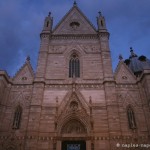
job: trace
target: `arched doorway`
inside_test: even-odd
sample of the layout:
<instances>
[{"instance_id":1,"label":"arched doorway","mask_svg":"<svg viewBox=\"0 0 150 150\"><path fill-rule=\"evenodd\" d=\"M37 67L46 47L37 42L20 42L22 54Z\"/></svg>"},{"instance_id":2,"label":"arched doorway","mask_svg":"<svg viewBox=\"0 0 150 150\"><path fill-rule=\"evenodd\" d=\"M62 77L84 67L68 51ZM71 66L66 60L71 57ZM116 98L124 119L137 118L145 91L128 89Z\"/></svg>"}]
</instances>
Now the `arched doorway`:
<instances>
[{"instance_id":1,"label":"arched doorway","mask_svg":"<svg viewBox=\"0 0 150 150\"><path fill-rule=\"evenodd\" d=\"M71 120L67 122L67 123L62 126L61 135L62 135L62 139L61 150L86 150L86 143L85 139L87 134L87 130L83 123L76 119L71 119Z\"/></svg>"}]
</instances>

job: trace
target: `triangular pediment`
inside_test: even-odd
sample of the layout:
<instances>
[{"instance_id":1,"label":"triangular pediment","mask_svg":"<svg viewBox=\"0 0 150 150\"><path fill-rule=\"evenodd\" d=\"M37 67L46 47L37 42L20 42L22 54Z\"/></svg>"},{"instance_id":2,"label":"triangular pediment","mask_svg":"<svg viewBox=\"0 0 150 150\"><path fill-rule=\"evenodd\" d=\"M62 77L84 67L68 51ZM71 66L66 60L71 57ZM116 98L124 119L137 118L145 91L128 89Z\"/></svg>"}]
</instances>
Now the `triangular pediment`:
<instances>
[{"instance_id":1,"label":"triangular pediment","mask_svg":"<svg viewBox=\"0 0 150 150\"><path fill-rule=\"evenodd\" d=\"M131 83L135 84L133 83L136 83L136 78L132 72L126 65L124 62L120 61L117 67L115 74L115 78L117 83L126 84Z\"/></svg>"},{"instance_id":2,"label":"triangular pediment","mask_svg":"<svg viewBox=\"0 0 150 150\"><path fill-rule=\"evenodd\" d=\"M88 103L84 100L80 93L76 91L76 92L71 93L73 92L71 92L67 93L67 94L60 104L58 108L58 113L60 117L63 113L64 115L69 113L69 114L75 111L75 112L79 112L82 111L86 113L89 113L89 107Z\"/></svg>"},{"instance_id":3,"label":"triangular pediment","mask_svg":"<svg viewBox=\"0 0 150 150\"><path fill-rule=\"evenodd\" d=\"M76 92L73 92L68 99L68 100L63 102L64 104L64 108L63 109L67 110L65 111L70 111L71 112L75 110L73 110L75 105L76 108L76 105L78 110L83 110L83 108L86 112L87 107L88 107L84 100L79 99L79 97L78 97Z\"/></svg>"},{"instance_id":4,"label":"triangular pediment","mask_svg":"<svg viewBox=\"0 0 150 150\"><path fill-rule=\"evenodd\" d=\"M97 33L95 28L85 16L79 9L77 6L73 6L71 10L65 15L58 25L57 24L54 30L53 31L54 36L56 34L95 34Z\"/></svg>"},{"instance_id":5,"label":"triangular pediment","mask_svg":"<svg viewBox=\"0 0 150 150\"><path fill-rule=\"evenodd\" d=\"M20 69L16 74L13 79L13 82L19 84L28 84L32 83L34 78L34 74L33 70L29 61L27 61Z\"/></svg>"}]
</instances>

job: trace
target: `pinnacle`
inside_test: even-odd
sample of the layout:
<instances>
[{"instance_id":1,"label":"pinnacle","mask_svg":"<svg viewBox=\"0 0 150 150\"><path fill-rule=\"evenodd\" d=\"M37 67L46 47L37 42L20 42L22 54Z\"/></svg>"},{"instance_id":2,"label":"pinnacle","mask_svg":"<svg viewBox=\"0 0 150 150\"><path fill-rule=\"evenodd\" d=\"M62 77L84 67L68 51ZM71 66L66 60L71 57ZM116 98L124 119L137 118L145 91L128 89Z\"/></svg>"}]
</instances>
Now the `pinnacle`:
<instances>
[{"instance_id":1,"label":"pinnacle","mask_svg":"<svg viewBox=\"0 0 150 150\"><path fill-rule=\"evenodd\" d=\"M77 4L77 2L75 0L73 4L75 7Z\"/></svg>"},{"instance_id":2,"label":"pinnacle","mask_svg":"<svg viewBox=\"0 0 150 150\"><path fill-rule=\"evenodd\" d=\"M103 16L102 15L101 11L97 12L99 13L99 16Z\"/></svg>"},{"instance_id":3,"label":"pinnacle","mask_svg":"<svg viewBox=\"0 0 150 150\"><path fill-rule=\"evenodd\" d=\"M48 16L51 16L51 12L49 12Z\"/></svg>"},{"instance_id":4,"label":"pinnacle","mask_svg":"<svg viewBox=\"0 0 150 150\"><path fill-rule=\"evenodd\" d=\"M123 58L121 54L120 53L119 58L120 61L124 59Z\"/></svg>"},{"instance_id":5,"label":"pinnacle","mask_svg":"<svg viewBox=\"0 0 150 150\"><path fill-rule=\"evenodd\" d=\"M26 61L30 61L30 56L27 56Z\"/></svg>"}]
</instances>

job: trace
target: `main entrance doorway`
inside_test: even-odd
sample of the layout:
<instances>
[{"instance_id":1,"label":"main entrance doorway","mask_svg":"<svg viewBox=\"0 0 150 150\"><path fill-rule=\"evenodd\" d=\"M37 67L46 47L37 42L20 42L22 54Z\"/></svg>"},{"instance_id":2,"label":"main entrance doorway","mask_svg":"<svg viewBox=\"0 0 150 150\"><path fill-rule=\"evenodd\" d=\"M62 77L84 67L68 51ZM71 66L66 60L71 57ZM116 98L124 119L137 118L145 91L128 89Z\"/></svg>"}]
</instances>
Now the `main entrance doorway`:
<instances>
[{"instance_id":1,"label":"main entrance doorway","mask_svg":"<svg viewBox=\"0 0 150 150\"><path fill-rule=\"evenodd\" d=\"M86 142L84 141L62 141L62 149L60 150L86 150Z\"/></svg>"}]
</instances>

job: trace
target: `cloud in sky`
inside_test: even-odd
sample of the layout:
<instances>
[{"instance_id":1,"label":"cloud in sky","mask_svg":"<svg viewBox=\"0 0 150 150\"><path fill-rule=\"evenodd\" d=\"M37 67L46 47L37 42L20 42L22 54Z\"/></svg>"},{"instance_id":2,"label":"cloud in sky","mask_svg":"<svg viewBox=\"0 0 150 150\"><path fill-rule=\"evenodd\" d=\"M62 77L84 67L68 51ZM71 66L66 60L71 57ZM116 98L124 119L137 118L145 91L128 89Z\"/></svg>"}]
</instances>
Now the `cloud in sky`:
<instances>
[{"instance_id":1,"label":"cloud in sky","mask_svg":"<svg viewBox=\"0 0 150 150\"><path fill-rule=\"evenodd\" d=\"M26 56L31 55L31 62L35 71L36 67L40 42L39 35L41 31L43 26L43 22L49 11L51 11L54 18L54 26L59 22L62 17L66 14L73 5L73 0L22 0L24 1L17 0L1 0L0 3L0 61L0 69L6 70L10 75L14 75L17 70L22 66L25 61ZM121 54L126 58L130 56L129 47L132 46L135 51L138 55L145 55L150 58L150 44L149 40L150 34L150 17L149 13L150 5L150 0L137 1L133 0L83 0L81 1L77 0L78 6L95 26L97 26L96 21L97 12L101 11L104 16L105 16L106 20L107 27L110 33L110 47L112 55L113 68L115 68L118 62L118 55Z\"/></svg>"}]
</instances>

